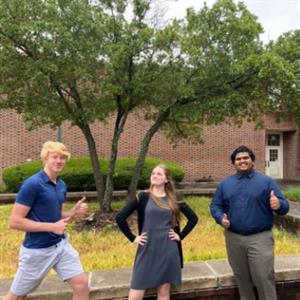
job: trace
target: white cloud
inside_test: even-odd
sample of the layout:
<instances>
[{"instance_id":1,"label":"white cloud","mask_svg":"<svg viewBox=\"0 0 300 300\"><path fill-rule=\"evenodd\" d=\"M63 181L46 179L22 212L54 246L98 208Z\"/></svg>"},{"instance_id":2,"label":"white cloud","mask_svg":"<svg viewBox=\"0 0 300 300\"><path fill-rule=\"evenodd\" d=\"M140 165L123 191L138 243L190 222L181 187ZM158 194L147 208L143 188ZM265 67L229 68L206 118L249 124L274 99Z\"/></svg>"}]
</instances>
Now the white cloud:
<instances>
[{"instance_id":1,"label":"white cloud","mask_svg":"<svg viewBox=\"0 0 300 300\"><path fill-rule=\"evenodd\" d=\"M275 40L283 33L291 30L300 29L300 0L244 0L243 2L252 13L258 17L258 20L262 25L265 31L266 32L260 37L266 42L270 40ZM178 0L176 1L163 1L165 14L165 18L169 19L174 17L183 18L188 7L192 7L199 11L203 5L205 1L209 7L216 1L214 0L208 0L204 1L198 0Z\"/></svg>"}]
</instances>

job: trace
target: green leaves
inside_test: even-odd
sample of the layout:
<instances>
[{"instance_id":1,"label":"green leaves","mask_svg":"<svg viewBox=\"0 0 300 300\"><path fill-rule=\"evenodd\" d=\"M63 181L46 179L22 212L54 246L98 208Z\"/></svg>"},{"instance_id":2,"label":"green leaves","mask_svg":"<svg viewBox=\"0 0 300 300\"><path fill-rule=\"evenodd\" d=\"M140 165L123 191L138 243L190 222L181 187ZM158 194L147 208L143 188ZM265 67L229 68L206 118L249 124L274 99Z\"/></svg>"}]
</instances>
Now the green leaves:
<instances>
[{"instance_id":1,"label":"green leaves","mask_svg":"<svg viewBox=\"0 0 300 300\"><path fill-rule=\"evenodd\" d=\"M53 126L65 120L69 120L76 123L79 115L85 117L87 122L92 122L99 118L105 110L111 110L110 106L103 106L97 110L98 105L90 102L92 97L96 103L99 92L99 72L103 66L99 58L102 46L103 33L97 29L101 28L103 12L88 5L86 1L0 1L0 14L5 17L0 20L0 41L2 46L0 53L0 62L3 67L0 72L1 83L0 92L8 96L6 106L15 108L24 113L25 119L32 119L30 123L40 125L44 122ZM43 112L48 116L39 116Z\"/></svg>"},{"instance_id":2,"label":"green leaves","mask_svg":"<svg viewBox=\"0 0 300 300\"><path fill-rule=\"evenodd\" d=\"M219 0L210 8L205 5L198 11L189 9L185 20L173 20L164 27L158 28L152 25L147 18L151 4L151 0L135 0L131 2L123 0L106 1L66 0L36 1L0 0L0 93L5 96L1 103L2 107L13 108L22 113L32 126L47 124L55 126L68 119L73 124L89 124L97 120L105 121L116 111L124 113L139 109L146 111L145 117L155 122L163 116L163 130L174 143L177 138L194 138L200 140L202 126L221 123L228 118L239 123L245 115L249 115L249 120L259 121L259 116L264 113L274 111L278 108L287 111L294 106L298 107L299 91L299 31L285 34L275 43L265 46L259 41L259 34L264 30L242 2L237 4L231 0Z\"/></svg>"},{"instance_id":3,"label":"green leaves","mask_svg":"<svg viewBox=\"0 0 300 300\"><path fill-rule=\"evenodd\" d=\"M283 118L293 119L299 122L300 120L300 67L300 29L283 34L276 43L272 42L268 45L269 51L273 54L272 58L275 60L274 67L272 70L273 79L271 93L272 91L272 101L274 104L274 110L280 112L280 117Z\"/></svg>"}]
</instances>

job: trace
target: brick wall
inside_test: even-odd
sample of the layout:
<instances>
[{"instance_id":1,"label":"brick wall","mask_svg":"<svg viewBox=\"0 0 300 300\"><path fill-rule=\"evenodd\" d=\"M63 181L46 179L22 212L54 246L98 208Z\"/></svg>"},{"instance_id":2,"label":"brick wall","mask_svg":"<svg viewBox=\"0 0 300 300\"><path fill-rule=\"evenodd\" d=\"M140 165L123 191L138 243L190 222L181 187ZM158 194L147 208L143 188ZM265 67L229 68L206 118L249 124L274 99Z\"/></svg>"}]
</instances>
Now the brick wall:
<instances>
[{"instance_id":1,"label":"brick wall","mask_svg":"<svg viewBox=\"0 0 300 300\"><path fill-rule=\"evenodd\" d=\"M149 149L148 156L163 159L173 160L183 165L186 171L186 180L191 181L210 176L217 180L233 172L229 157L233 149L242 144L246 145L253 149L257 156L256 167L258 171L264 172L265 156L265 140L266 130L273 130L284 131L284 176L289 179L299 175L299 138L295 127L286 122L278 124L270 117L266 117L266 129L255 130L254 124L245 122L240 128L226 124L205 128L203 132L204 144L196 145L190 145L186 143L179 143L176 148L169 144L165 137L160 133L154 136ZM57 140L57 131L44 127L30 132L26 130L20 116L11 111L0 111L0 170L10 165L33 159L38 159L41 146L46 140ZM139 114L132 114L129 119L120 142L119 157L133 156L137 155L142 138L150 123L145 122ZM65 123L62 127L62 140L69 148L73 156L83 156L88 155L86 143L80 130ZM100 157L109 157L111 140L114 122L113 116L107 125L97 123L92 125L92 130Z\"/></svg>"}]
</instances>

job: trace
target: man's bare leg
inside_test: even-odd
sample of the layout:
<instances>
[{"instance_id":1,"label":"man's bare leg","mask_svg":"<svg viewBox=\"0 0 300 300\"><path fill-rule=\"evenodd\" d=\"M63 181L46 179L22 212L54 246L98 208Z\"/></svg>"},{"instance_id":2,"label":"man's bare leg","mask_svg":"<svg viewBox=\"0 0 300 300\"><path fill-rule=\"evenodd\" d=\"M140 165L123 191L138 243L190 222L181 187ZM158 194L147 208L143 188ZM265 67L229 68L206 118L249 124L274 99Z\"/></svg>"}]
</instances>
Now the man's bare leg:
<instances>
[{"instance_id":1,"label":"man's bare leg","mask_svg":"<svg viewBox=\"0 0 300 300\"><path fill-rule=\"evenodd\" d=\"M26 296L18 296L12 293L13 292L9 292L4 296L3 300L22 300L26 299Z\"/></svg>"}]
</instances>

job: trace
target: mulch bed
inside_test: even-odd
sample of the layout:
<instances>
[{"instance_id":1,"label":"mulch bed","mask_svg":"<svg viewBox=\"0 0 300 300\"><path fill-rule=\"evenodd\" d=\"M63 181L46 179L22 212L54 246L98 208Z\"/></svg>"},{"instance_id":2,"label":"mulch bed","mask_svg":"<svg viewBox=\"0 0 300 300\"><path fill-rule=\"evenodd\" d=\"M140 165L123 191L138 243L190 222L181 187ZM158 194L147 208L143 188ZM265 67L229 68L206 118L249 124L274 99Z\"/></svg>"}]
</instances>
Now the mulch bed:
<instances>
[{"instance_id":1,"label":"mulch bed","mask_svg":"<svg viewBox=\"0 0 300 300\"><path fill-rule=\"evenodd\" d=\"M84 231L94 230L98 231L105 230L114 230L119 231L119 227L116 223L115 218L119 211L116 210L111 212L105 213L98 211L93 212L89 216L82 220L78 220L76 221L74 229L79 232ZM127 220L130 228L135 229L137 225L137 219L136 214L132 214Z\"/></svg>"}]
</instances>

